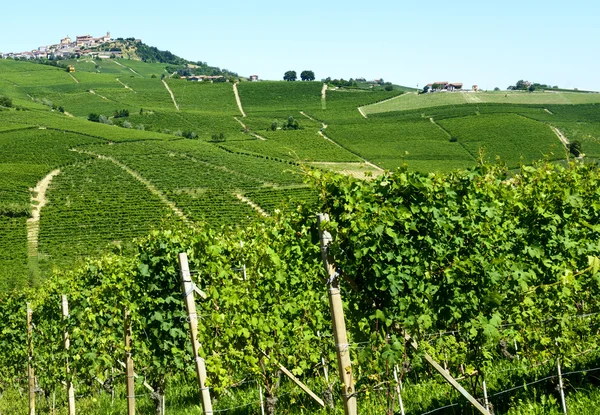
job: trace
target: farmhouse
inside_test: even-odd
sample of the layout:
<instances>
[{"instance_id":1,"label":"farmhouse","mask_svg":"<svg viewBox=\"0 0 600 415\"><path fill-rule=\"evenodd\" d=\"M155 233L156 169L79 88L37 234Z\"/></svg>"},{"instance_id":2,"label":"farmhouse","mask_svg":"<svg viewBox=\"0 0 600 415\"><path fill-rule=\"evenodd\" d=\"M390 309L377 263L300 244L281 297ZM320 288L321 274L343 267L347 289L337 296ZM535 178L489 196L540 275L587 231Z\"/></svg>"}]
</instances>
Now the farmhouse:
<instances>
[{"instance_id":1,"label":"farmhouse","mask_svg":"<svg viewBox=\"0 0 600 415\"><path fill-rule=\"evenodd\" d=\"M451 92L457 90L461 90L463 86L463 83L450 83L446 81L438 81L440 82L436 82L428 84L426 85L429 87L429 91L433 92L440 91L449 91ZM434 85L436 85L436 88L433 88Z\"/></svg>"},{"instance_id":2,"label":"farmhouse","mask_svg":"<svg viewBox=\"0 0 600 415\"><path fill-rule=\"evenodd\" d=\"M251 75L249 78L249 80L255 82L255 81L259 81L259 79L258 75Z\"/></svg>"}]
</instances>

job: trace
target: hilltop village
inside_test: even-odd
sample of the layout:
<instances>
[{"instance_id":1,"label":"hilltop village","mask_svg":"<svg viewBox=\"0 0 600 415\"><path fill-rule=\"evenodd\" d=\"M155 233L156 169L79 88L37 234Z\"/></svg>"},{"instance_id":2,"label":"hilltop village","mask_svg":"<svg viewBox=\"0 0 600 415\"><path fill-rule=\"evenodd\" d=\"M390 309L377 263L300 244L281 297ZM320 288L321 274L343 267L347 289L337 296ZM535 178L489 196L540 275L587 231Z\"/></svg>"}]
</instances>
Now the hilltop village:
<instances>
[{"instance_id":1,"label":"hilltop village","mask_svg":"<svg viewBox=\"0 0 600 415\"><path fill-rule=\"evenodd\" d=\"M94 37L89 34L78 36L73 40L68 36L62 39L56 44L41 46L36 49L30 51L20 52L0 53L1 58L26 59L36 59L45 58L49 59L64 58L68 58L74 56L89 55L93 53L91 49L112 41L110 31L104 36L98 37ZM112 51L110 52L101 52L107 56L99 56L108 58L110 54L113 57L120 57L121 51Z\"/></svg>"}]
</instances>

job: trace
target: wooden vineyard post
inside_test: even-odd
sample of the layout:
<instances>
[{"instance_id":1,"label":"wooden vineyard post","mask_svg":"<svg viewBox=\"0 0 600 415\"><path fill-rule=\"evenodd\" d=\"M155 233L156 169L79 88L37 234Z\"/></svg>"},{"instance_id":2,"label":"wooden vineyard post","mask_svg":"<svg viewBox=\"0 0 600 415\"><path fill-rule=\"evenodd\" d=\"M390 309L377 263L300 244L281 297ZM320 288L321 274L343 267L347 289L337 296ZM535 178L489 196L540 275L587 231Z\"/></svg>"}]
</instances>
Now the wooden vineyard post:
<instances>
[{"instance_id":1,"label":"wooden vineyard post","mask_svg":"<svg viewBox=\"0 0 600 415\"><path fill-rule=\"evenodd\" d=\"M480 412L484 415L490 415L489 411L485 408L470 394L451 376L449 372L436 362L428 353L424 353L424 357L430 365L434 367L434 369L440 373L445 380L459 392ZM418 346L417 342L405 333L404 337L408 344L416 350L418 350Z\"/></svg>"},{"instance_id":2,"label":"wooden vineyard post","mask_svg":"<svg viewBox=\"0 0 600 415\"><path fill-rule=\"evenodd\" d=\"M559 386L561 401L562 408L563 412L565 415L567 414L567 410L565 398L564 393L564 388L563 384L561 368L560 363L560 358L557 358L557 369L559 382Z\"/></svg>"},{"instance_id":3,"label":"wooden vineyard post","mask_svg":"<svg viewBox=\"0 0 600 415\"><path fill-rule=\"evenodd\" d=\"M125 308L124 313L124 336L125 356L126 374L127 378L126 391L128 415L135 415L135 395L134 372L134 365L131 350L131 339L132 335L131 318L129 311Z\"/></svg>"},{"instance_id":4,"label":"wooden vineyard post","mask_svg":"<svg viewBox=\"0 0 600 415\"><path fill-rule=\"evenodd\" d=\"M198 331L198 323L196 307L194 297L194 293L198 291L192 281L186 253L179 253L180 272L181 276L185 302L190 326L190 332L197 375L202 397L202 403L205 414L212 414L212 406L209 389L206 385L206 371L205 360L199 354L200 344L197 339Z\"/></svg>"},{"instance_id":5,"label":"wooden vineyard post","mask_svg":"<svg viewBox=\"0 0 600 415\"><path fill-rule=\"evenodd\" d=\"M33 364L33 337L32 314L33 312L30 306L30 303L27 303L27 330L28 352L28 373L29 395L29 415L35 415L35 378Z\"/></svg>"},{"instance_id":6,"label":"wooden vineyard post","mask_svg":"<svg viewBox=\"0 0 600 415\"><path fill-rule=\"evenodd\" d=\"M357 415L357 404L354 392L353 374L352 370L342 302L339 284L339 277L332 260L328 254L328 247L332 240L331 233L321 230L323 222L329 222L329 216L326 214L318 214L318 220L322 258L328 280L327 281L330 308L331 312L338 364L338 369L341 382L343 403L345 415Z\"/></svg>"},{"instance_id":7,"label":"wooden vineyard post","mask_svg":"<svg viewBox=\"0 0 600 415\"><path fill-rule=\"evenodd\" d=\"M399 381L398 372L398 365L394 365L394 377L396 384L396 390L399 402L400 411L401 415L405 415L402 397L401 392L401 382Z\"/></svg>"},{"instance_id":8,"label":"wooden vineyard post","mask_svg":"<svg viewBox=\"0 0 600 415\"><path fill-rule=\"evenodd\" d=\"M69 372L70 374L68 356L65 363L65 369L67 380L68 409L68 415L75 415L75 399L73 383L69 377ZM62 294L61 300L63 320L67 320L69 317L69 312L67 296ZM65 329L64 336L64 349L68 352L70 345L69 333Z\"/></svg>"}]
</instances>

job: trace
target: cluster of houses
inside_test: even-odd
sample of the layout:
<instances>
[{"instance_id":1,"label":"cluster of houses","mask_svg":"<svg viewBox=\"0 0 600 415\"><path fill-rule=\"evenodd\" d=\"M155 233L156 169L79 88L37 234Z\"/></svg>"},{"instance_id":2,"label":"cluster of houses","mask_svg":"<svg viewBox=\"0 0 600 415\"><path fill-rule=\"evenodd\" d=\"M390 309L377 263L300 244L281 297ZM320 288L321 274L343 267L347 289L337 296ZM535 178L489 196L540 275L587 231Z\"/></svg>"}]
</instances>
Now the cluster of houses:
<instances>
[{"instance_id":1,"label":"cluster of houses","mask_svg":"<svg viewBox=\"0 0 600 415\"><path fill-rule=\"evenodd\" d=\"M446 92L463 91L463 83L452 83L445 81L440 81L438 82L430 83L426 85L427 91L431 93L436 92ZM479 87L477 85L473 85L471 90L476 92L479 91Z\"/></svg>"},{"instance_id":2,"label":"cluster of houses","mask_svg":"<svg viewBox=\"0 0 600 415\"><path fill-rule=\"evenodd\" d=\"M213 82L217 80L224 79L225 79L225 77L221 75L212 76L206 75L193 75L189 76L183 76L179 77L182 79L186 79L189 81L194 81L198 82L205 81L209 81Z\"/></svg>"},{"instance_id":3,"label":"cluster of houses","mask_svg":"<svg viewBox=\"0 0 600 415\"><path fill-rule=\"evenodd\" d=\"M108 56L101 56L104 54L96 52L92 53L91 48L110 42L112 40L109 31L106 35L96 38L89 35L78 36L73 40L68 36L60 40L60 43L46 46L41 46L35 50L17 53L0 53L1 58L28 59L48 58L46 59L64 58L75 56L96 55L107 58L112 54L120 56L120 52L103 53Z\"/></svg>"}]
</instances>

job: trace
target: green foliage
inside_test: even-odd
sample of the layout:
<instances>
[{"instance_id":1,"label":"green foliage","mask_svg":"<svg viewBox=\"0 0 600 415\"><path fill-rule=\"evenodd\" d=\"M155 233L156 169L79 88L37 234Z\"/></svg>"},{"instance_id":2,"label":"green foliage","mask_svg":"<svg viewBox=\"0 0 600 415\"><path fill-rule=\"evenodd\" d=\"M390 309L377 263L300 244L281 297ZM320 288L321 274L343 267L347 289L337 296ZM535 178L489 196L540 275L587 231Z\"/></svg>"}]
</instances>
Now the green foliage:
<instances>
[{"instance_id":1,"label":"green foliage","mask_svg":"<svg viewBox=\"0 0 600 415\"><path fill-rule=\"evenodd\" d=\"M0 106L2 107L11 108L13 105L12 99L6 96L0 96Z\"/></svg>"},{"instance_id":2,"label":"green foliage","mask_svg":"<svg viewBox=\"0 0 600 415\"><path fill-rule=\"evenodd\" d=\"M291 71L286 71L283 78L284 81L296 81L297 77L296 71L290 70Z\"/></svg>"},{"instance_id":3,"label":"green foliage","mask_svg":"<svg viewBox=\"0 0 600 415\"><path fill-rule=\"evenodd\" d=\"M301 72L300 76L302 81L313 81L315 80L315 76L313 71L309 70L305 70ZM284 80L286 80L285 77L284 75Z\"/></svg>"}]
</instances>

